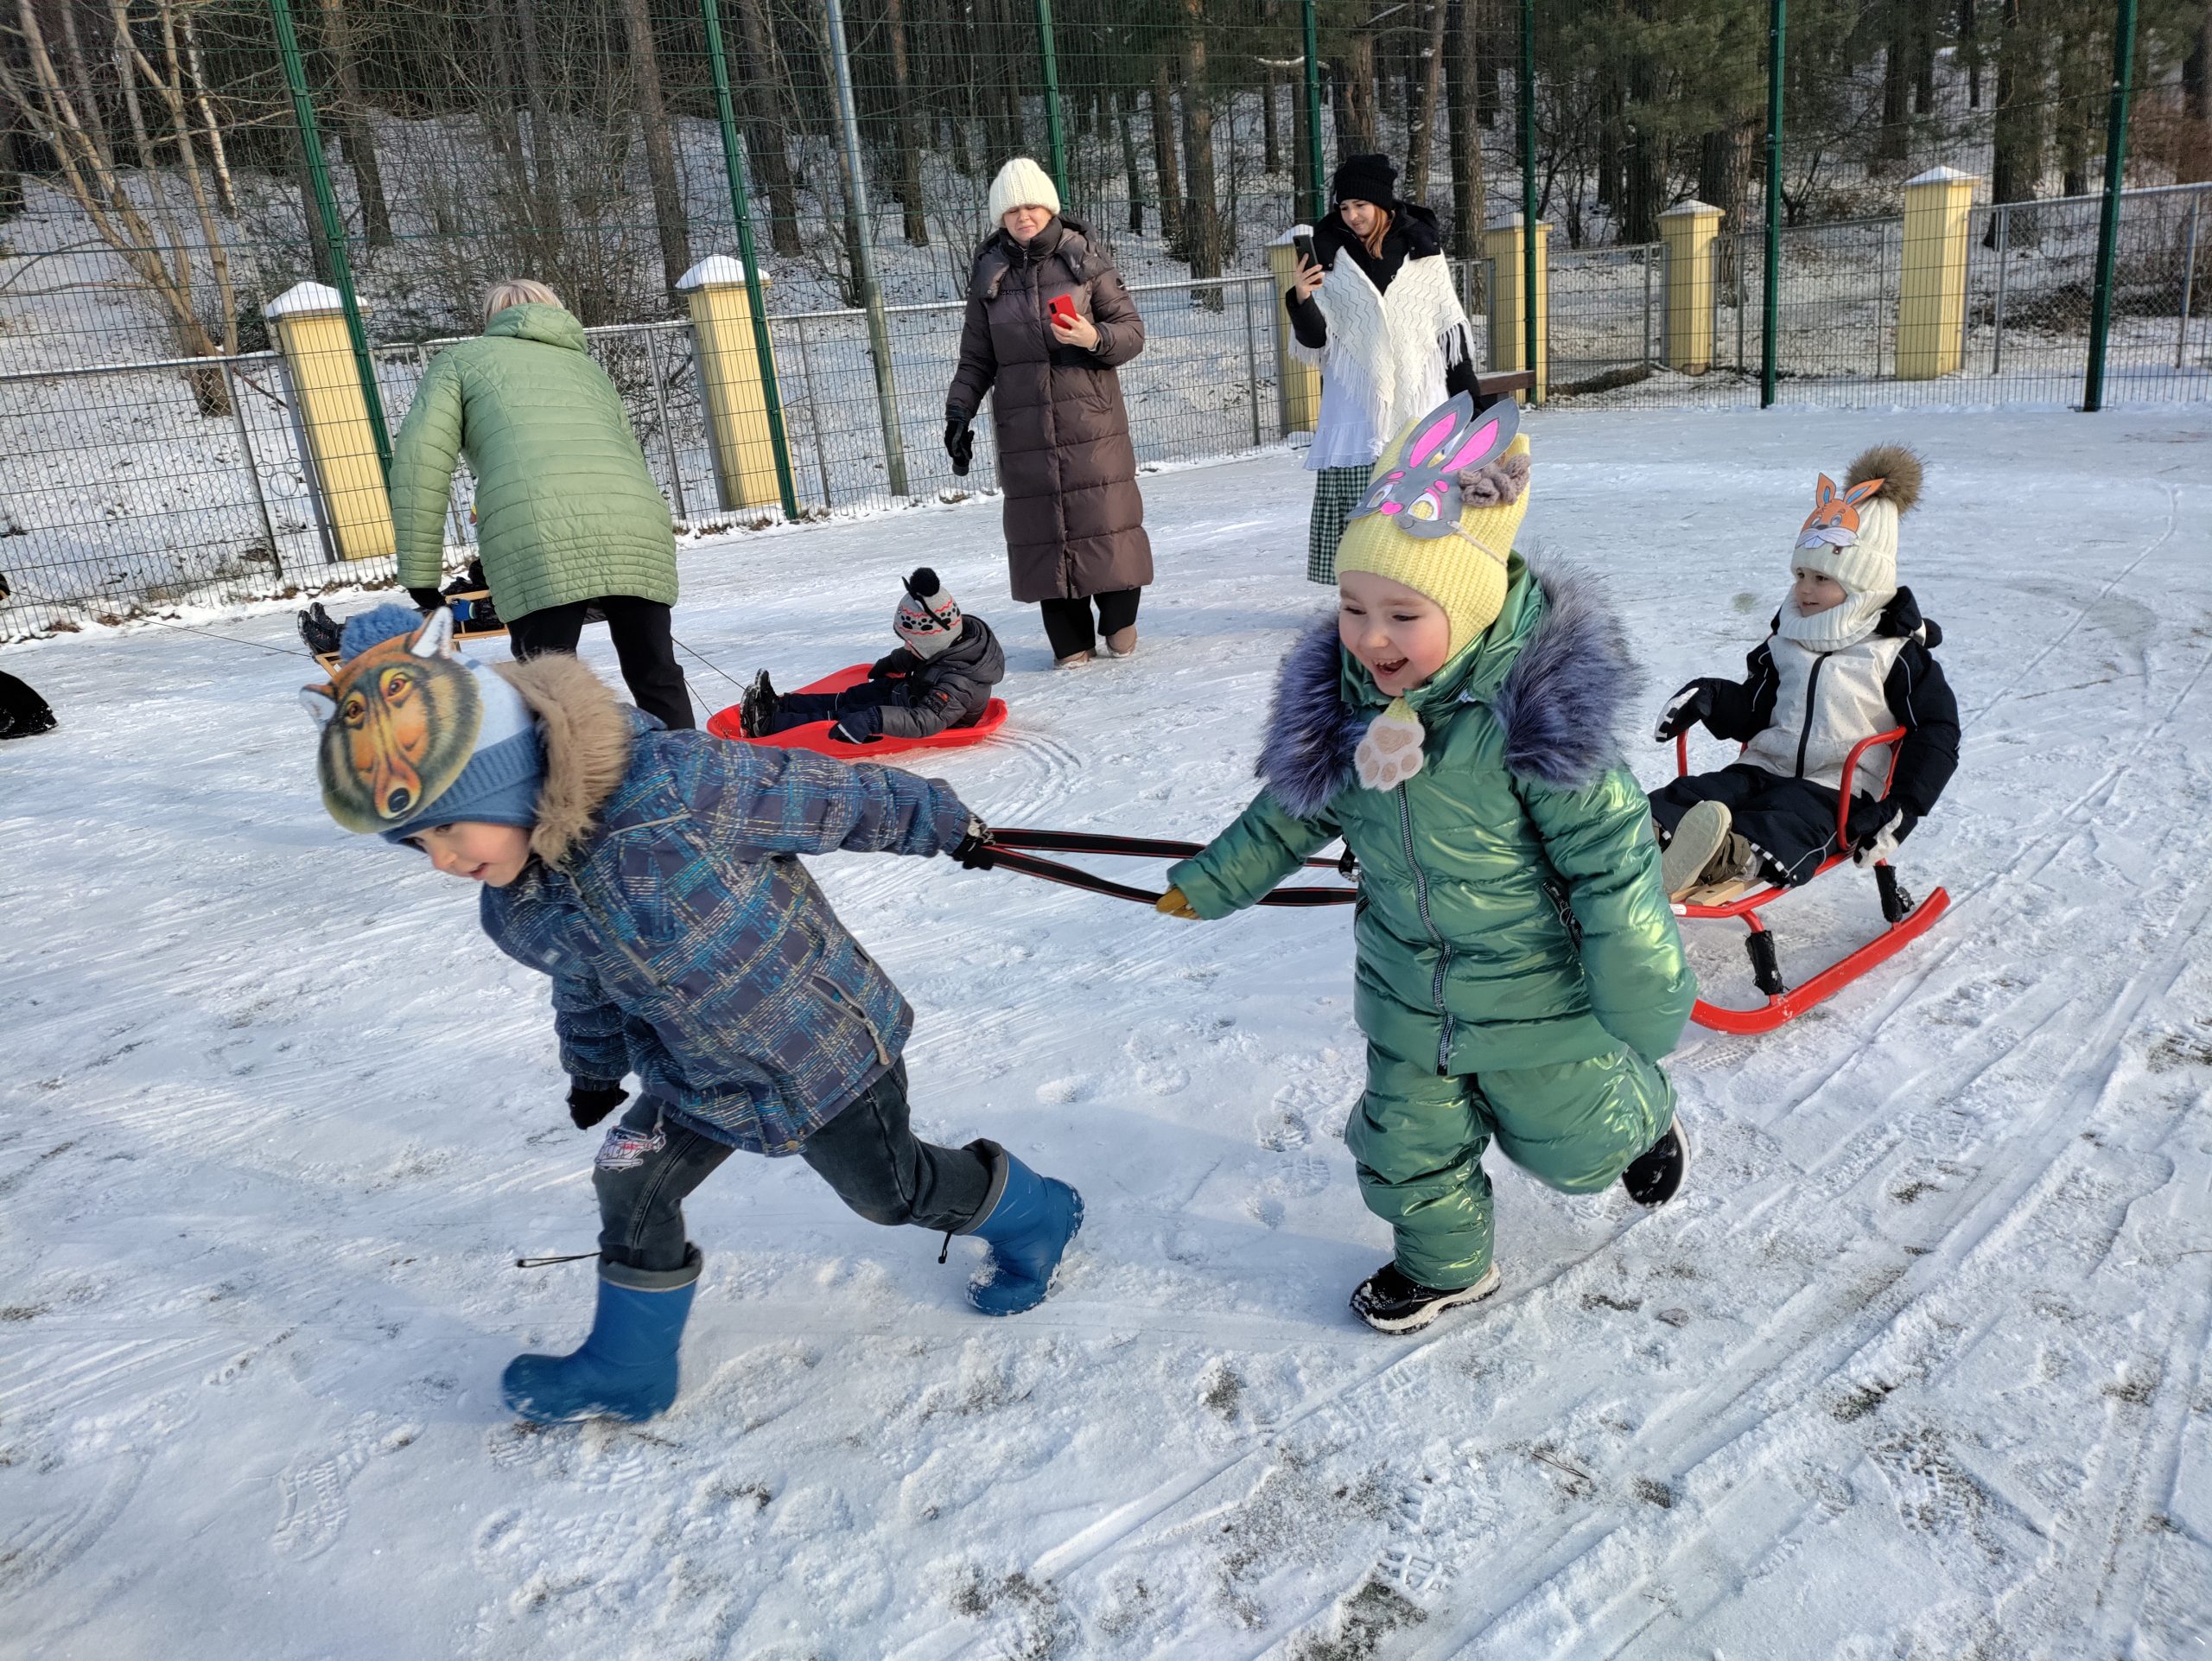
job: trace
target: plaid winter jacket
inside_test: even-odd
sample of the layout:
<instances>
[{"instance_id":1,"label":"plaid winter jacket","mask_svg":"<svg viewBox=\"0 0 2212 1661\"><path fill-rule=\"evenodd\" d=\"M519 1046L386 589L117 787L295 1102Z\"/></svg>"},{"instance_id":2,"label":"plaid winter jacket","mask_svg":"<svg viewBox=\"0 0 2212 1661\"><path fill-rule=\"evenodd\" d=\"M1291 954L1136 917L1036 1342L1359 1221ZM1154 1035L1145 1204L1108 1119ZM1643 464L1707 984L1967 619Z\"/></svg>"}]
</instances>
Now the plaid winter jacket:
<instances>
[{"instance_id":1,"label":"plaid winter jacket","mask_svg":"<svg viewBox=\"0 0 2212 1661\"><path fill-rule=\"evenodd\" d=\"M503 669L537 713L547 743L548 772L529 866L508 888L483 889L484 929L509 956L550 976L563 1066L577 1080L606 1084L630 1074L708 1135L748 1151L787 1155L894 1064L912 1027L912 1012L893 984L843 926L796 855L842 849L926 856L950 850L971 818L948 786L895 770L672 731L622 705L575 659L554 656Z\"/></svg>"}]
</instances>

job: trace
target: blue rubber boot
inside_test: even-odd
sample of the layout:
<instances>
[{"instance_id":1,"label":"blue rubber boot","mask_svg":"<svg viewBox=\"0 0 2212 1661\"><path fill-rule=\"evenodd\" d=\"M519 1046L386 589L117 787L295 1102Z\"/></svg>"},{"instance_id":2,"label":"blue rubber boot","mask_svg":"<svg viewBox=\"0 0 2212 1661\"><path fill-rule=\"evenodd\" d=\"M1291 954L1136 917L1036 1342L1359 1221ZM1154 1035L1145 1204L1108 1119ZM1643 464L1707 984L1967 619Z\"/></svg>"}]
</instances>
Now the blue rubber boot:
<instances>
[{"instance_id":1,"label":"blue rubber boot","mask_svg":"<svg viewBox=\"0 0 2212 1661\"><path fill-rule=\"evenodd\" d=\"M1067 1244L1080 1228L1084 1214L1081 1196L1065 1182L1041 1177L994 1142L972 1143L994 1164L994 1198L982 1219L965 1231L986 1241L991 1248L988 1274L970 1283L968 1294L971 1306L986 1315L1002 1316L1025 1312L1042 1302Z\"/></svg>"},{"instance_id":2,"label":"blue rubber boot","mask_svg":"<svg viewBox=\"0 0 2212 1661\"><path fill-rule=\"evenodd\" d=\"M702 1262L696 1247L690 1247L683 1268L666 1272L642 1271L602 1263L594 1327L581 1348L566 1356L524 1353L509 1364L502 1377L502 1396L507 1407L524 1419L547 1423L607 1417L634 1422L651 1419L668 1409L678 1390L678 1352Z\"/></svg>"}]
</instances>

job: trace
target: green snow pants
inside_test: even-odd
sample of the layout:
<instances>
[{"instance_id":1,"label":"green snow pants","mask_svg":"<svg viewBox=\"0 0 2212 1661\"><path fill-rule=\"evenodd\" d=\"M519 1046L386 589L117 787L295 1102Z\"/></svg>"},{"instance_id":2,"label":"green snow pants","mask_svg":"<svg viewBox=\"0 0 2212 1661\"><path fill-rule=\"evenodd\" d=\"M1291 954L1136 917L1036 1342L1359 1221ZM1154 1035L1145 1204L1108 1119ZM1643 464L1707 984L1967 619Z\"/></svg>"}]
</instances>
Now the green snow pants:
<instances>
[{"instance_id":1,"label":"green snow pants","mask_svg":"<svg viewBox=\"0 0 2212 1661\"><path fill-rule=\"evenodd\" d=\"M1456 1289L1480 1279L1492 1259L1493 1208L1491 1185L1480 1161L1491 1137L1512 1162L1553 1187L1575 1194L1604 1190L1662 1135L1674 1118L1675 1091L1662 1069L1624 1047L1593 1060L1471 1075L1440 1075L1434 1067L1389 1054L1370 1041L1367 1088L1345 1130L1366 1206L1394 1228L1397 1268L1423 1285Z\"/></svg>"}]
</instances>

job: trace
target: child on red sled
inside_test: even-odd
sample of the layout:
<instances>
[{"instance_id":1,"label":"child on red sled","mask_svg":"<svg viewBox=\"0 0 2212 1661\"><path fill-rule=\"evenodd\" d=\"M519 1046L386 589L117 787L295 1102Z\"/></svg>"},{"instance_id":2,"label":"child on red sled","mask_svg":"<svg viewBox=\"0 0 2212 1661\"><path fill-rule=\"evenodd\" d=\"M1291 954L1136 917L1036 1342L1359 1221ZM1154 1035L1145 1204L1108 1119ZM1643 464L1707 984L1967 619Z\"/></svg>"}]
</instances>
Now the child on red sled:
<instances>
[{"instance_id":1,"label":"child on red sled","mask_svg":"<svg viewBox=\"0 0 2212 1661\"><path fill-rule=\"evenodd\" d=\"M979 617L964 614L931 569L924 566L905 579L906 591L893 620L901 646L871 665L867 680L836 693L778 693L761 671L740 703L741 729L747 737L763 736L823 720L835 720L831 737L860 745L883 738L920 739L976 722L988 709L994 685L1005 676L1004 653L990 627Z\"/></svg>"},{"instance_id":2,"label":"child on red sled","mask_svg":"<svg viewBox=\"0 0 2212 1661\"><path fill-rule=\"evenodd\" d=\"M1902 446L1870 448L1853 462L1841 491L1824 474L1793 553L1794 582L1764 642L1750 653L1743 683L1707 677L1691 681L1670 699L1654 732L1664 742L1701 722L1715 736L1744 743L1741 759L1719 772L1678 778L1649 798L1662 850L1662 877L1671 901L1719 904L1761 881L1788 887L1807 882L1831 856L1852 850L1861 865L1886 860L1933 807L1956 767L1960 735L1956 702L1932 652L1942 634L1897 580L1898 521L1917 500L1923 479L1919 459ZM1869 748L1854 773L1847 847L1836 839L1843 764L1859 741L1901 727L1893 782L1884 796L1891 748Z\"/></svg>"}]
</instances>

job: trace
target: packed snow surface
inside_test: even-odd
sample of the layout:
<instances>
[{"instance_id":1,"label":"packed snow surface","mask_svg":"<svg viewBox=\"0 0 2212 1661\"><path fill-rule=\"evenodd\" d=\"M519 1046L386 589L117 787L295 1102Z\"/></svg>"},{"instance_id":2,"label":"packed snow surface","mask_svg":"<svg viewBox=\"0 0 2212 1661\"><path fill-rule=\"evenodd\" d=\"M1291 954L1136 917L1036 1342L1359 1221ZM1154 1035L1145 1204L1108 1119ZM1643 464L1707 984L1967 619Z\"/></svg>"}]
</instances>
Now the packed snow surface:
<instances>
[{"instance_id":1,"label":"packed snow surface","mask_svg":"<svg viewBox=\"0 0 2212 1661\"><path fill-rule=\"evenodd\" d=\"M814 862L837 907L918 1007L910 1058L919 1128L943 1142L988 1135L1083 1189L1088 1218L1051 1301L1027 1317L987 1322L961 1296L980 1249L856 1219L798 1161L734 1160L690 1207L707 1263L676 1409L648 1426L522 1429L499 1407L499 1369L520 1347L571 1345L589 1318L591 1264L516 1270L517 1256L592 1249L591 1133L568 1123L543 983L480 936L472 890L324 818L295 690L311 671L280 608L72 637L4 655L61 713L60 731L0 748L7 1066L0 1069L0 1652L10 1657L312 1658L1599 1657L2201 1656L2212 1635L2212 416L2175 414L1540 415L1528 548L1581 563L1612 589L1657 696L1694 673L1729 672L1764 631L1814 479L1878 438L1921 446L1929 480L1903 553L1967 715L1962 772L1900 867L1955 902L1927 939L1800 1021L1758 1041L1693 1031L1672 1061L1697 1155L1685 1193L1662 1212L1549 1193L1493 1158L1503 1293L1414 1340L1367 1333L1344 1298L1389 1254L1338 1136L1362 1081L1345 914L1272 911L1198 926L1020 876L870 855ZM1243 804L1274 662L1327 598L1302 581L1308 480L1280 455L1147 480L1159 566L1135 660L1053 673L1033 612L1007 603L995 506L935 507L688 550L680 638L733 677L765 665L785 685L887 649L899 573L927 560L1009 640L1011 723L1000 741L928 760L994 822L1203 838ZM1840 872L1774 910L1785 971L1804 974L1876 926L1872 881ZM1690 939L1709 996L1752 1001L1739 930L1708 923ZM1649 784L1669 758L1637 733L1630 754ZM708 707L735 689L698 667Z\"/></svg>"}]
</instances>

